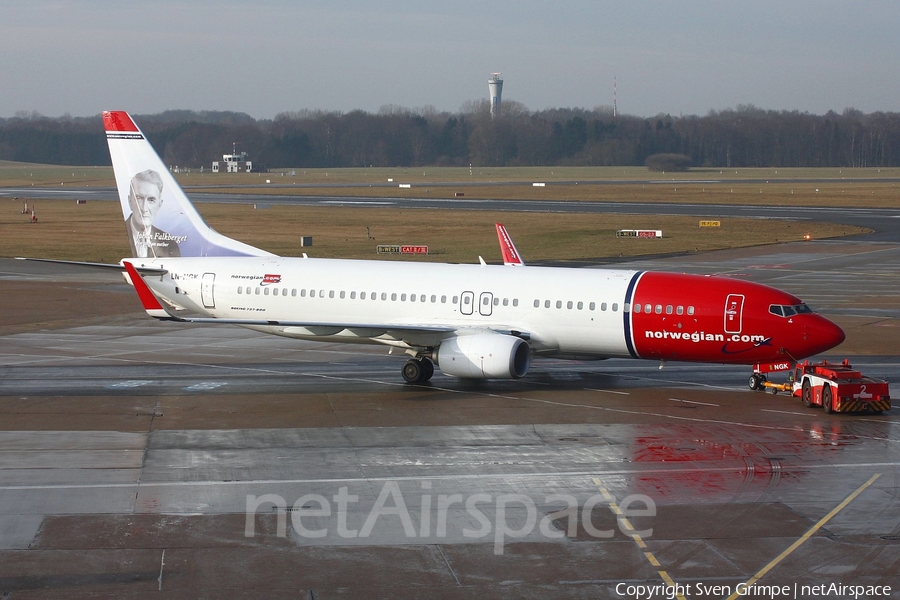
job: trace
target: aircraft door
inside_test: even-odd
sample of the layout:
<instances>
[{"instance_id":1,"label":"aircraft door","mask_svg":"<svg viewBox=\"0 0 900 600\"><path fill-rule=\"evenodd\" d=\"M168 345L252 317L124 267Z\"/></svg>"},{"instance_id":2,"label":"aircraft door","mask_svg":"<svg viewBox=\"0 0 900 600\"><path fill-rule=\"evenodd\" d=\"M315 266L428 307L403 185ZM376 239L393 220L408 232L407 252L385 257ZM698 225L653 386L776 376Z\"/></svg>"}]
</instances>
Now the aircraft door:
<instances>
[{"instance_id":1,"label":"aircraft door","mask_svg":"<svg viewBox=\"0 0 900 600\"><path fill-rule=\"evenodd\" d=\"M204 308L215 308L214 291L214 287L215 273L204 273L201 282L201 298Z\"/></svg>"},{"instance_id":2,"label":"aircraft door","mask_svg":"<svg viewBox=\"0 0 900 600\"><path fill-rule=\"evenodd\" d=\"M724 315L724 329L726 333L733 334L741 333L742 329L742 313L744 301L744 296L737 294L729 294L726 299Z\"/></svg>"},{"instance_id":3,"label":"aircraft door","mask_svg":"<svg viewBox=\"0 0 900 600\"><path fill-rule=\"evenodd\" d=\"M460 312L464 315L472 315L474 310L474 293L470 291L467 291L462 293L460 300Z\"/></svg>"},{"instance_id":4,"label":"aircraft door","mask_svg":"<svg viewBox=\"0 0 900 600\"><path fill-rule=\"evenodd\" d=\"M479 306L479 313L483 316L491 316L492 312L493 294L489 292L484 292L480 295Z\"/></svg>"}]
</instances>

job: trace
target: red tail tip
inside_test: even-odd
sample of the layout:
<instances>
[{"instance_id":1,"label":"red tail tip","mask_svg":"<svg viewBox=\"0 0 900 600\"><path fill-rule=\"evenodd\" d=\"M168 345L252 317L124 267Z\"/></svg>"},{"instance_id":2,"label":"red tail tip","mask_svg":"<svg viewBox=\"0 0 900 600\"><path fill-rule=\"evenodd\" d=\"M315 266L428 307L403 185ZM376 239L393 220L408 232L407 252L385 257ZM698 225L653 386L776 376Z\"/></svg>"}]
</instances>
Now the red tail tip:
<instances>
[{"instance_id":1,"label":"red tail tip","mask_svg":"<svg viewBox=\"0 0 900 600\"><path fill-rule=\"evenodd\" d=\"M127 112L123 111L104 111L102 115L104 123L105 131L130 132L135 132L139 131Z\"/></svg>"}]
</instances>

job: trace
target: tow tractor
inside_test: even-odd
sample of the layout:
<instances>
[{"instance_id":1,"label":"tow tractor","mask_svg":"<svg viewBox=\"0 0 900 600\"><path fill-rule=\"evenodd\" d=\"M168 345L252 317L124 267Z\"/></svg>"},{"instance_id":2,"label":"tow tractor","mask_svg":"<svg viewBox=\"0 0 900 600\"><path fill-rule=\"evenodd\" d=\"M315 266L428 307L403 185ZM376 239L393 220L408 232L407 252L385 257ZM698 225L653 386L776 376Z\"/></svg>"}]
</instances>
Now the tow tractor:
<instances>
[{"instance_id":1,"label":"tow tractor","mask_svg":"<svg viewBox=\"0 0 900 600\"><path fill-rule=\"evenodd\" d=\"M878 414L890 409L889 383L885 380L877 379L865 376L850 365L848 359L839 364L831 364L824 360L816 363L805 362L793 364L789 362L763 363L754 365L754 371L749 380L749 387L754 390L767 389L774 394L784 390L801 399L806 407L823 406L825 413L846 412L867 412ZM768 382L766 374L777 371L790 371L787 383Z\"/></svg>"}]
</instances>

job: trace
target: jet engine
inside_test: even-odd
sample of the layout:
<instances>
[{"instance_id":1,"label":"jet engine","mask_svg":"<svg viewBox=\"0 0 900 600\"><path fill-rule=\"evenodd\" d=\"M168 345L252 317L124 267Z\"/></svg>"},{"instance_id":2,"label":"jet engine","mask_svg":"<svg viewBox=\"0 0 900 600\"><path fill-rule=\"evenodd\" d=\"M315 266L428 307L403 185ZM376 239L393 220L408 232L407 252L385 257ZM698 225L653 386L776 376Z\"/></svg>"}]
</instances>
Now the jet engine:
<instances>
[{"instance_id":1,"label":"jet engine","mask_svg":"<svg viewBox=\"0 0 900 600\"><path fill-rule=\"evenodd\" d=\"M532 354L528 344L522 339L508 335L488 333L483 334L465 335L449 339L441 343L435 355L436 362L444 374L465 378L486 379L490 378L503 379L521 378L526 375L530 366Z\"/></svg>"}]
</instances>

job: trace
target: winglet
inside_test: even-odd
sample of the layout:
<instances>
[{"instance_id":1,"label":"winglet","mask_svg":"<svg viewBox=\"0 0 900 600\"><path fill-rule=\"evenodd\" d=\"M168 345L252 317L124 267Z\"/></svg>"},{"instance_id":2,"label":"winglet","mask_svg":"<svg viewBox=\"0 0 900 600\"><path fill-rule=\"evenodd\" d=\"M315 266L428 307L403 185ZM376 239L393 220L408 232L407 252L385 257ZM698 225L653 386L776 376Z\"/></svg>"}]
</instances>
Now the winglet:
<instances>
[{"instance_id":1,"label":"winglet","mask_svg":"<svg viewBox=\"0 0 900 600\"><path fill-rule=\"evenodd\" d=\"M123 261L123 264L146 312L151 316L160 319L171 319L172 317L166 310L146 283L136 268L129 261Z\"/></svg>"},{"instance_id":2,"label":"winglet","mask_svg":"<svg viewBox=\"0 0 900 600\"><path fill-rule=\"evenodd\" d=\"M503 224L497 223L495 225L505 266L526 266L518 252L512 240Z\"/></svg>"}]
</instances>

